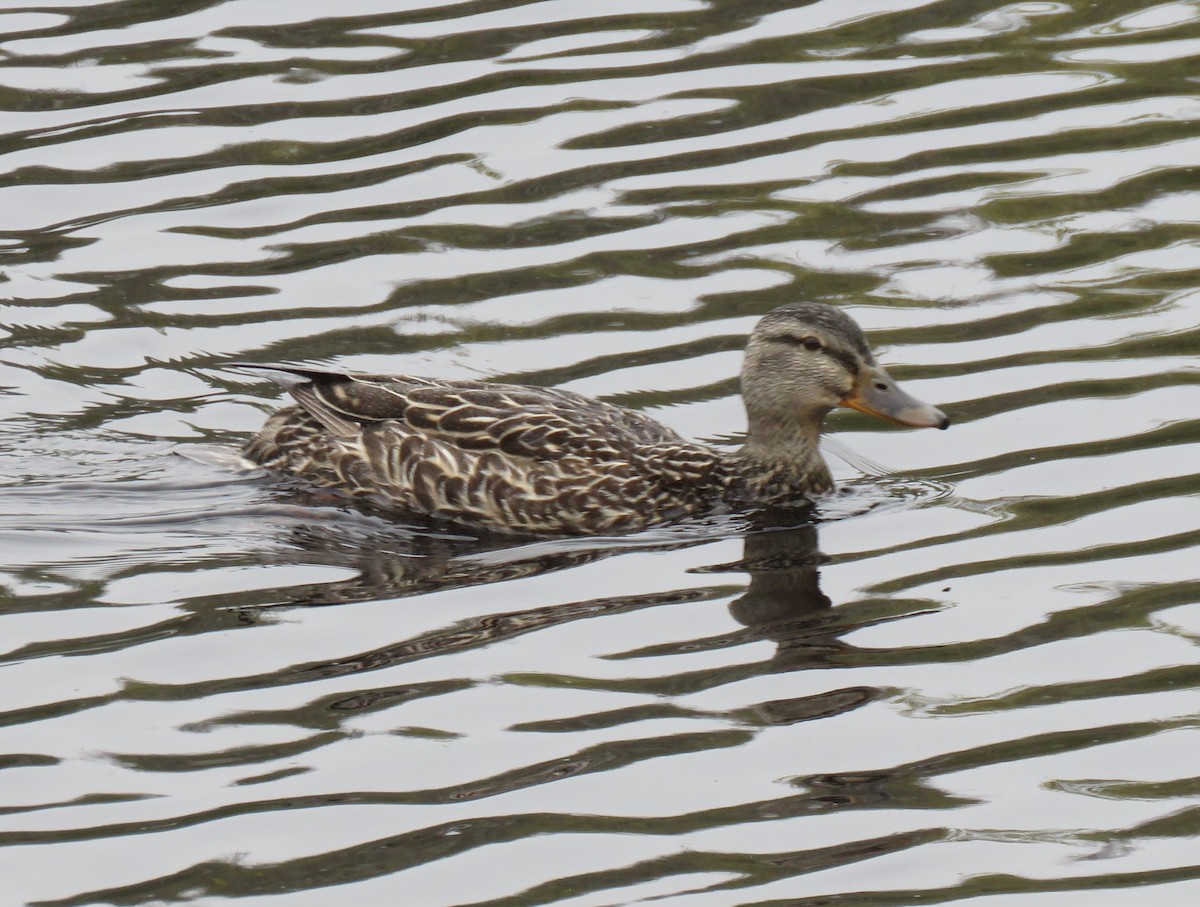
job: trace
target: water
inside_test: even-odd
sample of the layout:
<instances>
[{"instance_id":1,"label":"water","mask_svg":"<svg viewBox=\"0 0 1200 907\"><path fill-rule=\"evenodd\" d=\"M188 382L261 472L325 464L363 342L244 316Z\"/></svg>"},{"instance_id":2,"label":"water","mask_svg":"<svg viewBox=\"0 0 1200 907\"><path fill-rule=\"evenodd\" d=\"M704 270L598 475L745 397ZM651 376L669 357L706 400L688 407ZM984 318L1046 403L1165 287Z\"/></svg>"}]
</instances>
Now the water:
<instances>
[{"instance_id":1,"label":"water","mask_svg":"<svg viewBox=\"0 0 1200 907\"><path fill-rule=\"evenodd\" d=\"M1200 6L1192 2L630 2L324 3L253 0L164 4L47 1L0 12L0 566L0 883L6 904L450 905L900 905L969 902L974 906L1183 905L1200 892L1198 717L1198 236ZM836 303L859 319L894 376L956 420L948 433L896 430L846 411L831 418L831 464L848 491L824 505L821 523L756 530L733 518L615 538L499 544L427 532L220 462L279 402L276 387L224 368L230 360L336 362L349 368L559 385L642 409L692 438L734 443L745 426L734 383L745 334L762 311L800 297Z\"/></svg>"}]
</instances>

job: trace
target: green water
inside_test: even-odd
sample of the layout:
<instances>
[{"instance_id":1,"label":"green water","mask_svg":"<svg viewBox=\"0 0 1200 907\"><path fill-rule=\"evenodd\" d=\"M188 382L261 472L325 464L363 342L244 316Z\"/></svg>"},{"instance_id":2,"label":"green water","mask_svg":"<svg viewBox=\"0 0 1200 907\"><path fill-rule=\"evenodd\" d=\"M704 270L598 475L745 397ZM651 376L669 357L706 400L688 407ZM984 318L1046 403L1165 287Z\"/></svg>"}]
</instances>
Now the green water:
<instances>
[{"instance_id":1,"label":"green water","mask_svg":"<svg viewBox=\"0 0 1200 907\"><path fill-rule=\"evenodd\" d=\"M1197 741L1200 617L1198 470L1200 7L1196 3L758 2L319 3L53 3L0 9L0 901L25 905L491 905L926 905L1054 907L1188 904L1200 889ZM278 388L225 368L232 360L326 362L361 370L560 385L645 411L692 439L736 444L745 426L736 380L746 334L763 311L798 298L838 304L860 321L890 373L955 420L947 433L903 431L845 410L830 419L829 461L846 492L823 504L820 523L758 532L731 518L633 536L499 545L425 530L222 462L280 402Z\"/></svg>"}]
</instances>

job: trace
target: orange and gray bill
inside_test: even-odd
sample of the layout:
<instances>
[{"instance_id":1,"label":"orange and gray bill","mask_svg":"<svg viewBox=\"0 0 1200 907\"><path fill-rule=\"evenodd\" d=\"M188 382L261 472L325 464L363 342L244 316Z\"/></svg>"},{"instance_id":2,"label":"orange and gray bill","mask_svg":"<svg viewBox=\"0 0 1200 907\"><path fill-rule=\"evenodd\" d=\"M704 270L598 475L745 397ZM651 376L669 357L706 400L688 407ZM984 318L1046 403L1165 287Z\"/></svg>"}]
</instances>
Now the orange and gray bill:
<instances>
[{"instance_id":1,"label":"orange and gray bill","mask_svg":"<svg viewBox=\"0 0 1200 907\"><path fill-rule=\"evenodd\" d=\"M943 429L949 427L950 421L942 411L917 399L901 389L881 366L864 366L859 373L854 389L848 397L841 401L842 405L893 422L912 427L929 427Z\"/></svg>"}]
</instances>

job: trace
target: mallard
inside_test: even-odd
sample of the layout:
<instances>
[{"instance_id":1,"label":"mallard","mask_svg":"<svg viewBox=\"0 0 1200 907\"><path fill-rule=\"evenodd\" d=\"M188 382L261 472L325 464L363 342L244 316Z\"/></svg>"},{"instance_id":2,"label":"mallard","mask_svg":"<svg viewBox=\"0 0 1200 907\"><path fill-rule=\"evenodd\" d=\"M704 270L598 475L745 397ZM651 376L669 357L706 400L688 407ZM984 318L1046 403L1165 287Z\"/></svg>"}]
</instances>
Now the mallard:
<instances>
[{"instance_id":1,"label":"mallard","mask_svg":"<svg viewBox=\"0 0 1200 907\"><path fill-rule=\"evenodd\" d=\"M794 302L763 315L748 340L740 379L749 426L744 447L727 452L688 440L640 412L559 389L462 380L359 374L293 365L237 363L238 367L264 371L288 390L295 403L274 413L242 452L249 461L407 513L495 532L525 534L621 534L722 507L744 509L798 504L832 489L832 477L817 447L824 419L835 406L847 406L906 426L947 428L949 420L941 411L910 396L876 362L857 323L832 305Z\"/></svg>"}]
</instances>

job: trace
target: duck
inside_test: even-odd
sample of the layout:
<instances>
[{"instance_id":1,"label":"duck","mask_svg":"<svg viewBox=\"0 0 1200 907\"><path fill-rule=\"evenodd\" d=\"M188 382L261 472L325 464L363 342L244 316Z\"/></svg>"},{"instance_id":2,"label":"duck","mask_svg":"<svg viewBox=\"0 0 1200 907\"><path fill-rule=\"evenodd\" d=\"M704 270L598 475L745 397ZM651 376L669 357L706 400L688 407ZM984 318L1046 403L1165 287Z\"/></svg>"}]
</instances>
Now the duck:
<instances>
[{"instance_id":1,"label":"duck","mask_svg":"<svg viewBox=\"0 0 1200 907\"><path fill-rule=\"evenodd\" d=\"M713 512L807 505L835 488L818 443L827 414L841 405L905 426L946 429L950 421L942 411L906 393L876 360L859 325L841 309L825 303L796 301L763 314L747 340L740 380L748 427L742 447L727 451L687 439L641 412L563 389L488 382L358 373L282 363L233 363L235 367L270 377L288 391L293 402L272 414L241 452L250 463L408 515L493 533L525 535L618 535Z\"/></svg>"}]
</instances>

